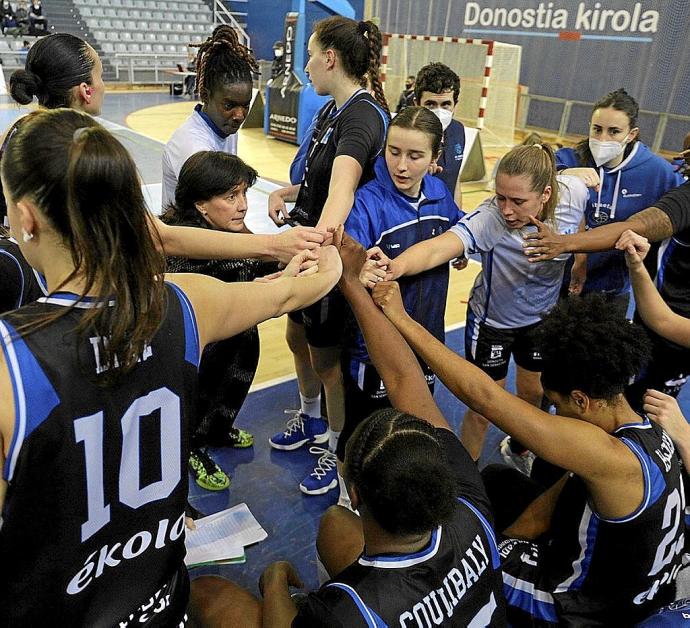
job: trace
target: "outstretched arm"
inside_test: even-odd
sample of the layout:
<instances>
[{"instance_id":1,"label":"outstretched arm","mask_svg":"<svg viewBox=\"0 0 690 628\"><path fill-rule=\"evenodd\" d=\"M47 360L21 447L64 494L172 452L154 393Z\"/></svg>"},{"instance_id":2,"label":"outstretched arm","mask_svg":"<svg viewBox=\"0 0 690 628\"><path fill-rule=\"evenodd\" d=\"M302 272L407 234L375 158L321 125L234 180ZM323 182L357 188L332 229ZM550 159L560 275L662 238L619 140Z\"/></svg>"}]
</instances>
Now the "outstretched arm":
<instances>
[{"instance_id":1,"label":"outstretched arm","mask_svg":"<svg viewBox=\"0 0 690 628\"><path fill-rule=\"evenodd\" d=\"M624 251L634 292L637 311L646 325L659 335L682 346L690 348L690 320L673 312L663 300L651 279L643 263L644 259L651 247L647 239L630 230L626 230L616 244L616 248Z\"/></svg>"},{"instance_id":2,"label":"outstretched arm","mask_svg":"<svg viewBox=\"0 0 690 628\"><path fill-rule=\"evenodd\" d=\"M531 232L525 235L525 254L530 257L530 261L537 262L552 259L564 253L584 253L608 250L613 248L623 232L629 229L648 238L652 243L673 236L674 230L670 217L658 207L651 207L633 215L625 221L612 223L592 229L567 235L562 235L545 225L539 225L538 232Z\"/></svg>"},{"instance_id":3,"label":"outstretched arm","mask_svg":"<svg viewBox=\"0 0 690 628\"><path fill-rule=\"evenodd\" d=\"M412 347L425 361L455 395L475 411L484 416L501 429L521 442L537 455L547 461L576 473L584 478L603 478L611 474L613 469L620 468L628 464L629 458L616 439L611 437L599 428L587 423L548 414L506 391L481 370L447 348L408 315L402 306L398 285L394 283L381 283L374 288L374 299ZM567 442L569 447L562 447Z\"/></svg>"},{"instance_id":4,"label":"outstretched arm","mask_svg":"<svg viewBox=\"0 0 690 628\"><path fill-rule=\"evenodd\" d=\"M340 246L340 253L343 264L343 274L338 285L351 306L363 333L368 351L373 363L384 382L391 403L396 409L427 420L437 427L450 428L437 406L429 390L417 359L401 335L374 303L370 295L359 280L359 273L366 259L366 252L360 244L345 234L340 229L336 235L336 246Z\"/></svg>"},{"instance_id":5,"label":"outstretched arm","mask_svg":"<svg viewBox=\"0 0 690 628\"><path fill-rule=\"evenodd\" d=\"M275 234L238 234L200 228L168 225L151 216L150 226L155 242L160 242L164 253L169 256L177 256L195 259L241 259L246 258L275 259L286 264L296 254L306 249L316 249L324 243L324 234L311 227L297 227Z\"/></svg>"},{"instance_id":6,"label":"outstretched arm","mask_svg":"<svg viewBox=\"0 0 690 628\"><path fill-rule=\"evenodd\" d=\"M463 256L466 251L462 240L449 230L440 235L418 243L406 250L393 260L389 260L388 267L389 272L388 279L396 279L401 276L415 275L429 269L434 268L455 258Z\"/></svg>"},{"instance_id":7,"label":"outstretched arm","mask_svg":"<svg viewBox=\"0 0 690 628\"><path fill-rule=\"evenodd\" d=\"M318 267L311 265L312 252L305 252L294 259L277 279L266 282L251 282L225 283L214 278L195 274L170 274L165 277L180 287L189 299L195 312L202 347L209 343L230 337L263 321L309 305L326 295L336 285L341 273L341 261L334 246L319 248ZM297 274L307 266L312 266L301 277Z\"/></svg>"}]
</instances>

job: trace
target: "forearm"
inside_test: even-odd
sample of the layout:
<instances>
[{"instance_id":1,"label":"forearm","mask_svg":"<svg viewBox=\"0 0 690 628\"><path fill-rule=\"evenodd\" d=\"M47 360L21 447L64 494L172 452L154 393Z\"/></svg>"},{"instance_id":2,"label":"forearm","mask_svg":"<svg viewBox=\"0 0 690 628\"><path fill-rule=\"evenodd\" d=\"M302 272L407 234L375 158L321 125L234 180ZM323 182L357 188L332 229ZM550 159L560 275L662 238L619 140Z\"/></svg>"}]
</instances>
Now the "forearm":
<instances>
[{"instance_id":1,"label":"forearm","mask_svg":"<svg viewBox=\"0 0 690 628\"><path fill-rule=\"evenodd\" d=\"M277 302L278 306L276 317L303 308L314 303L328 294L340 279L340 268L334 268L321 270L312 276L281 278L274 281L281 286L282 290Z\"/></svg>"},{"instance_id":2,"label":"forearm","mask_svg":"<svg viewBox=\"0 0 690 628\"><path fill-rule=\"evenodd\" d=\"M549 530L554 510L559 497L570 474L565 473L562 478L533 501L517 519L503 532L505 536L530 540L534 540Z\"/></svg>"},{"instance_id":3,"label":"forearm","mask_svg":"<svg viewBox=\"0 0 690 628\"><path fill-rule=\"evenodd\" d=\"M630 269L630 276L635 296L637 311L647 327L660 336L682 346L690 348L690 320L672 311L664 301L656 288L644 266L641 263Z\"/></svg>"},{"instance_id":4,"label":"forearm","mask_svg":"<svg viewBox=\"0 0 690 628\"><path fill-rule=\"evenodd\" d=\"M287 186L275 191L276 195L277 194L287 203L296 201L300 190L300 184L294 184L296 185Z\"/></svg>"},{"instance_id":5,"label":"forearm","mask_svg":"<svg viewBox=\"0 0 690 628\"><path fill-rule=\"evenodd\" d=\"M216 230L193 227L167 225L156 219L150 224L160 237L164 253L168 256L177 256L195 259L236 259L251 258L274 259L276 251L275 236L266 234L230 233Z\"/></svg>"},{"instance_id":6,"label":"forearm","mask_svg":"<svg viewBox=\"0 0 690 628\"><path fill-rule=\"evenodd\" d=\"M289 628L297 614L297 609L293 601L290 596L288 585L286 581L272 581L264 584L262 619L262 623L265 628Z\"/></svg>"},{"instance_id":7,"label":"forearm","mask_svg":"<svg viewBox=\"0 0 690 628\"><path fill-rule=\"evenodd\" d=\"M439 236L418 243L406 250L394 260L394 264L401 272L398 276L406 276L415 275L445 263L464 254L464 246L462 240L449 231Z\"/></svg>"},{"instance_id":8,"label":"forearm","mask_svg":"<svg viewBox=\"0 0 690 628\"><path fill-rule=\"evenodd\" d=\"M448 428L448 424L436 405L427 385L417 358L400 334L379 308L375 305L368 292L357 279L341 282L340 287L344 295L348 299L364 337L368 352L372 362L383 380L392 406L399 410L427 420L438 427Z\"/></svg>"},{"instance_id":9,"label":"forearm","mask_svg":"<svg viewBox=\"0 0 690 628\"><path fill-rule=\"evenodd\" d=\"M354 204L354 190L346 189L337 189L330 193L324 206L316 228L321 230L325 230L329 228L336 228L339 224L344 224L347 219Z\"/></svg>"}]
</instances>

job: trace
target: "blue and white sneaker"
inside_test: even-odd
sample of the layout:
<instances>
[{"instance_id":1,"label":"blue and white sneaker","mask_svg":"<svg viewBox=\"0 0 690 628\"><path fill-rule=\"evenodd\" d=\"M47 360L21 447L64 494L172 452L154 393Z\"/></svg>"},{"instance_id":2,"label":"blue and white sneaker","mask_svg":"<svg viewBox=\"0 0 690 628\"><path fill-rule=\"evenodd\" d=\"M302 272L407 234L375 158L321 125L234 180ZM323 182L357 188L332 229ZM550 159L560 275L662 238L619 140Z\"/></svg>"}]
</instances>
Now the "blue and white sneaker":
<instances>
[{"instance_id":1,"label":"blue and white sneaker","mask_svg":"<svg viewBox=\"0 0 690 628\"><path fill-rule=\"evenodd\" d=\"M302 413L298 410L285 410L285 414L292 414L293 416L287 423L286 430L275 435L268 439L270 446L276 449L285 451L294 450L308 443L314 443L321 444L328 441L328 427L327 423L324 419L312 417Z\"/></svg>"},{"instance_id":2,"label":"blue and white sneaker","mask_svg":"<svg viewBox=\"0 0 690 628\"><path fill-rule=\"evenodd\" d=\"M308 451L312 454L319 455L319 457L313 471L300 483L300 490L307 495L321 495L338 486L338 478L336 462L336 455L329 450L321 447L312 446Z\"/></svg>"}]
</instances>

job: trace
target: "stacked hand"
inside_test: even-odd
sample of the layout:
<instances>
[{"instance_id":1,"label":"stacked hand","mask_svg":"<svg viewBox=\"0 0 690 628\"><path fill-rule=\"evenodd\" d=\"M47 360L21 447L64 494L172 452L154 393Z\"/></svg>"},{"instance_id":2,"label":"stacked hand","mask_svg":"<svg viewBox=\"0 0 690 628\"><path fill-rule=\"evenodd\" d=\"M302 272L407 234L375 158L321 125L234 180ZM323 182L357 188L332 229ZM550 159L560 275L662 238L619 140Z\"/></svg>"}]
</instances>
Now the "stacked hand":
<instances>
[{"instance_id":1,"label":"stacked hand","mask_svg":"<svg viewBox=\"0 0 690 628\"><path fill-rule=\"evenodd\" d=\"M372 297L377 306L383 311L387 318L393 322L398 321L407 316L402 299L399 284L396 282L385 281L377 284L372 291Z\"/></svg>"},{"instance_id":2,"label":"stacked hand","mask_svg":"<svg viewBox=\"0 0 690 628\"><path fill-rule=\"evenodd\" d=\"M649 241L644 237L639 235L631 230L625 230L616 243L615 248L625 252L626 263L631 270L641 266L645 258L651 247Z\"/></svg>"},{"instance_id":3,"label":"stacked hand","mask_svg":"<svg viewBox=\"0 0 690 628\"><path fill-rule=\"evenodd\" d=\"M564 240L564 236L560 234L550 227L533 216L530 216L530 222L537 227L537 231L528 232L523 235L524 243L524 253L530 258L529 261L534 262L550 260L560 255L566 251Z\"/></svg>"}]
</instances>

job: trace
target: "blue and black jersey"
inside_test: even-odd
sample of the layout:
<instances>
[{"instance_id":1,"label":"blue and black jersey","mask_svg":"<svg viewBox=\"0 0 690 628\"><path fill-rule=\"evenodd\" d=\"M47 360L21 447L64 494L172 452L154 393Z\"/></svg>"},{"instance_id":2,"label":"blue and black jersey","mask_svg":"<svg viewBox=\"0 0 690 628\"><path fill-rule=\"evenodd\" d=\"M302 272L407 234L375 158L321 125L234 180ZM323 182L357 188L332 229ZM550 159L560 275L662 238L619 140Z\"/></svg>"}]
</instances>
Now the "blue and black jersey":
<instances>
[{"instance_id":1,"label":"blue and black jersey","mask_svg":"<svg viewBox=\"0 0 690 628\"><path fill-rule=\"evenodd\" d=\"M55 293L0 318L0 343L13 387L15 412L14 434L2 474L8 483L0 532L0 562L12 572L0 590L0 624L30 626L179 626L184 620L188 594L188 577L184 566L185 510L187 494L188 422L195 398L199 349L197 327L191 305L180 289L168 284L166 316L134 368L111 385L103 386L100 380L105 370L98 348L102 345L95 333L78 333L77 326L94 302L69 293ZM19 324L72 307L63 316L23 337L15 332Z\"/></svg>"},{"instance_id":2,"label":"blue and black jersey","mask_svg":"<svg viewBox=\"0 0 690 628\"><path fill-rule=\"evenodd\" d=\"M410 628L433 626L473 628L506 626L504 599L502 593L500 559L491 522L490 507L476 465L451 431L437 428L438 438L444 443L447 458L457 480L457 506L451 518L434 529L426 546L413 554L368 555L366 549L359 559L315 592L310 594L292 624L293 628L345 628L398 626Z\"/></svg>"},{"instance_id":3,"label":"blue and black jersey","mask_svg":"<svg viewBox=\"0 0 690 628\"><path fill-rule=\"evenodd\" d=\"M357 191L354 206L345 224L345 230L365 247L379 246L389 258L394 258L415 244L441 234L457 223L463 214L454 203L451 193L439 179L426 175L422 182L420 199L413 199L398 191L389 175L384 158L380 157L374 166L375 178ZM403 277L399 279L403 299L407 312L439 340L444 343L444 317L448 284L449 265L444 264L412 277ZM361 362L368 361L368 355L361 332L350 349L351 357Z\"/></svg>"},{"instance_id":4,"label":"blue and black jersey","mask_svg":"<svg viewBox=\"0 0 690 628\"><path fill-rule=\"evenodd\" d=\"M13 239L0 237L0 313L10 311L32 302L47 293L44 280L28 263L22 254L18 245Z\"/></svg>"}]
</instances>

